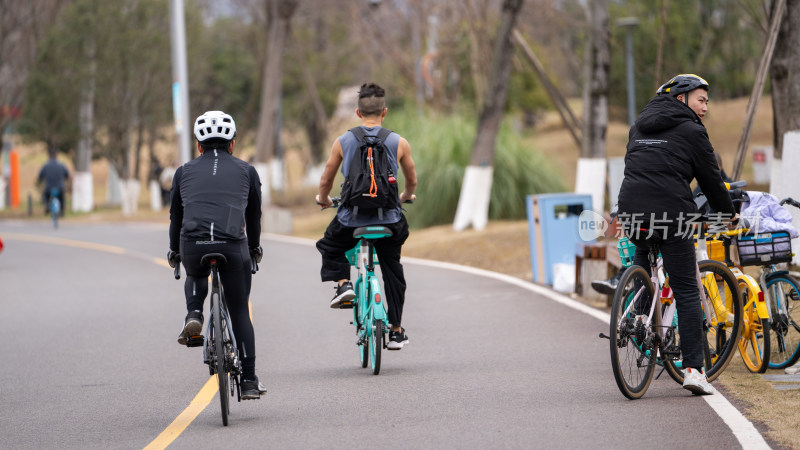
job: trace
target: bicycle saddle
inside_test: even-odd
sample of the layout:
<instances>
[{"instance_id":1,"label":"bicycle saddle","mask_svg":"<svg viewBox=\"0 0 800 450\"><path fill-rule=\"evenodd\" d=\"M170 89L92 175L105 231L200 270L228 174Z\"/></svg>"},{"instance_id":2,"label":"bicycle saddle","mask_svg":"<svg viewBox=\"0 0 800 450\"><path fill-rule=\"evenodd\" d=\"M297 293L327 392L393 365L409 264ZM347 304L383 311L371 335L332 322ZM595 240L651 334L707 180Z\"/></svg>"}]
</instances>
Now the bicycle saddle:
<instances>
[{"instance_id":1,"label":"bicycle saddle","mask_svg":"<svg viewBox=\"0 0 800 450\"><path fill-rule=\"evenodd\" d=\"M205 266L209 266L215 264L218 268L227 264L227 259L223 254L219 253L210 253L204 255L201 259L201 265Z\"/></svg>"},{"instance_id":2,"label":"bicycle saddle","mask_svg":"<svg viewBox=\"0 0 800 450\"><path fill-rule=\"evenodd\" d=\"M368 226L356 228L353 233L353 237L357 239L365 238L368 239L377 239L392 236L392 233L390 229L386 227L378 225L371 225L373 226Z\"/></svg>"}]
</instances>

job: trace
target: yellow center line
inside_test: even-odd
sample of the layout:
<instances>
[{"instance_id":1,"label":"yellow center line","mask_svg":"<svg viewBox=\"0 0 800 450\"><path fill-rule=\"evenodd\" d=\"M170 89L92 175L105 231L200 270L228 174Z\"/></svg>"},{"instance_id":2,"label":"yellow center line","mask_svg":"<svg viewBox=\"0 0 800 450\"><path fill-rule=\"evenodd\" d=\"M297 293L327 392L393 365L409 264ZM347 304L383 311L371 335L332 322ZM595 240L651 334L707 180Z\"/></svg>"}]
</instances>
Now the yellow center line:
<instances>
[{"instance_id":1,"label":"yellow center line","mask_svg":"<svg viewBox=\"0 0 800 450\"><path fill-rule=\"evenodd\" d=\"M213 375L209 379L184 411L158 436L147 446L143 449L148 450L163 449L170 445L207 406L218 391L217 375Z\"/></svg>"},{"instance_id":2,"label":"yellow center line","mask_svg":"<svg viewBox=\"0 0 800 450\"><path fill-rule=\"evenodd\" d=\"M72 247L96 250L116 254L124 254L127 252L124 248L113 246L88 242L47 236L12 233L4 233L4 237L9 240L18 240L32 242L53 244Z\"/></svg>"},{"instance_id":3,"label":"yellow center line","mask_svg":"<svg viewBox=\"0 0 800 450\"><path fill-rule=\"evenodd\" d=\"M157 437L144 449L162 449L171 444L208 405L218 389L216 374L209 379L184 411ZM31 242L52 244L87 249L117 254L126 254L126 249L119 247L75 240L45 236L15 233L4 233L4 237L8 240L18 240ZM150 258L150 262L169 268L169 263L163 258ZM252 310L252 303L248 301L250 320L253 321Z\"/></svg>"}]
</instances>

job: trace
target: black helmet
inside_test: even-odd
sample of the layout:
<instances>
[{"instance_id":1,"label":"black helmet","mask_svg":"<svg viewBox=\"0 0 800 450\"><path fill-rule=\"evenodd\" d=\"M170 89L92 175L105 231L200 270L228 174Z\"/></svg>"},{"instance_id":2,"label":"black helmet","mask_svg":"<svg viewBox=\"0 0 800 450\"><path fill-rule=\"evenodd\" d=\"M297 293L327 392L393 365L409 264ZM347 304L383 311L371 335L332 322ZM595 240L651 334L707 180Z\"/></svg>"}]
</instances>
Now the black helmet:
<instances>
[{"instance_id":1,"label":"black helmet","mask_svg":"<svg viewBox=\"0 0 800 450\"><path fill-rule=\"evenodd\" d=\"M657 95L667 95L676 96L682 93L689 92L698 88L701 88L708 91L710 85L702 78L693 74L681 74L676 76L660 87L657 91Z\"/></svg>"}]
</instances>

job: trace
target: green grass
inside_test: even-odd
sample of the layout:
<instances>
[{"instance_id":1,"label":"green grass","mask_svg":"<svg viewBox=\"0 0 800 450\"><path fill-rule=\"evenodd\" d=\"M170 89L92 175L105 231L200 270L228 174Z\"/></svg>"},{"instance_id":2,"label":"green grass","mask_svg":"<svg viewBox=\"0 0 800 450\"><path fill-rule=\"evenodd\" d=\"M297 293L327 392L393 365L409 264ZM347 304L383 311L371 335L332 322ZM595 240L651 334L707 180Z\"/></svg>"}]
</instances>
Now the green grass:
<instances>
[{"instance_id":1,"label":"green grass","mask_svg":"<svg viewBox=\"0 0 800 450\"><path fill-rule=\"evenodd\" d=\"M430 113L417 114L414 110L408 109L389 116L385 125L405 137L410 143L418 177L417 202L408 208L407 218L412 229L452 223L456 211L465 169L469 162L474 141L477 120L472 114L457 114L445 115ZM519 220L525 217L525 196L533 194L564 191L564 182L541 153L524 145L521 136L513 131L508 124L504 122L497 140L497 146L494 157L494 172L489 215L492 220Z\"/></svg>"}]
</instances>

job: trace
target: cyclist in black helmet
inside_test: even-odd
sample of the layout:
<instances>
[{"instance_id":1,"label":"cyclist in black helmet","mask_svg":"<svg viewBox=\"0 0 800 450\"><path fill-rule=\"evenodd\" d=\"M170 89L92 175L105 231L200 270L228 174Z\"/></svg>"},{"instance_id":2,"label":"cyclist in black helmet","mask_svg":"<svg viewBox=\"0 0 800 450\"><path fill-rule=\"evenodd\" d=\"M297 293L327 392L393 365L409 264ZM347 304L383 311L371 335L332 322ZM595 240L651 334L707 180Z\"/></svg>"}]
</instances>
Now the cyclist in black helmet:
<instances>
[{"instance_id":1,"label":"cyclist in black helmet","mask_svg":"<svg viewBox=\"0 0 800 450\"><path fill-rule=\"evenodd\" d=\"M708 82L695 74L682 74L673 78L659 88L656 95L643 109L630 129L625 160L624 176L619 195L619 220L628 222L627 226L633 233L632 240L637 246L633 263L649 270L648 251L642 240L634 238L638 228L661 231L663 238L660 248L676 301L685 379L683 387L697 394L713 394L713 387L708 383L704 370L702 313L696 276L696 261L692 233L686 231L686 221L698 212L690 185L695 178L713 209L733 219L736 212L722 178L715 154L702 121L708 110Z\"/></svg>"},{"instance_id":2,"label":"cyclist in black helmet","mask_svg":"<svg viewBox=\"0 0 800 450\"><path fill-rule=\"evenodd\" d=\"M195 120L194 131L200 156L178 168L174 174L171 192L169 261L172 268L182 261L186 272L185 290L187 314L177 343L185 346L188 337L200 334L203 322L203 304L208 291L209 268L200 265L201 257L208 253L220 253L226 256L227 264L220 268L220 276L242 362L241 394L243 399L258 399L266 390L255 375L255 342L253 326L250 319L248 301L251 285L251 259L260 262L262 252L260 244L261 184L256 171L251 165L231 155L235 145L236 126L231 116L221 111L208 111Z\"/></svg>"}]
</instances>

